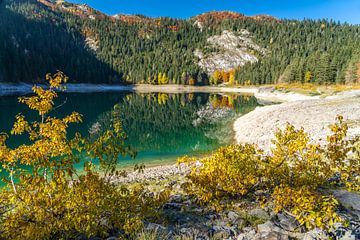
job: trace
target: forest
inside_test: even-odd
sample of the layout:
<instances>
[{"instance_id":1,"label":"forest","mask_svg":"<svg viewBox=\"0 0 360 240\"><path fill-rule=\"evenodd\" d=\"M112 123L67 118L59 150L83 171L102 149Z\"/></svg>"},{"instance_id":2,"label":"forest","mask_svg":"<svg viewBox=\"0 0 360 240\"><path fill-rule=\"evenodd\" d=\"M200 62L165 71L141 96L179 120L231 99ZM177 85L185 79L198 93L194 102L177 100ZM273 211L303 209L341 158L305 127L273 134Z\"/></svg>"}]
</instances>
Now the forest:
<instances>
[{"instance_id":1,"label":"forest","mask_svg":"<svg viewBox=\"0 0 360 240\"><path fill-rule=\"evenodd\" d=\"M203 85L226 82L231 84L248 85L283 83L315 83L319 84L346 83L358 83L360 76L360 26L337 22L330 20L280 20L269 18L231 17L231 15L221 18L221 14L203 14L201 18L203 27L199 28L196 24L200 17L195 17L185 20L166 18L148 18L144 16L131 16L109 17L85 5L76 5L61 1L33 0L5 0L0 3L0 82L39 82L43 75L60 69L68 75L73 82L84 83L135 84L133 83ZM197 64L199 60L194 54L194 50L214 51L218 50L205 48L208 38L227 30L236 33L243 29L249 31L257 43L270 53L260 57L257 63L248 63L229 72L218 71L214 73L208 73Z\"/></svg>"}]
</instances>

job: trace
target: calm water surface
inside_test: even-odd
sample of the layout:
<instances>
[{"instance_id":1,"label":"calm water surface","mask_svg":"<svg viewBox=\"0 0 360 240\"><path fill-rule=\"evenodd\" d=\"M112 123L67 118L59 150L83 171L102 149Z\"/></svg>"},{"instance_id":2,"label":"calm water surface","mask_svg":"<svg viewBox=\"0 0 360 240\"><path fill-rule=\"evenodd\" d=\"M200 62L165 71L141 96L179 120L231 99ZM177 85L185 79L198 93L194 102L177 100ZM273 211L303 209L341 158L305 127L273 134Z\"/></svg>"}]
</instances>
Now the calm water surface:
<instances>
[{"instance_id":1,"label":"calm water surface","mask_svg":"<svg viewBox=\"0 0 360 240\"><path fill-rule=\"evenodd\" d=\"M56 109L50 113L59 117L69 114L74 110L84 115L84 123L70 127L69 136L79 131L84 137L106 129L109 124L110 112L115 104L119 104L124 128L128 136L127 143L131 145L138 153L135 160L124 158L121 162L121 166L130 166L140 163L144 163L150 165L173 161L178 157L184 155L193 155L205 153L227 144L232 143L233 139L232 125L235 118L253 110L258 104L255 98L251 96L210 94L206 93L189 93L177 94L155 93L145 94L125 92L107 92L97 93L62 93L56 103ZM38 116L33 112L17 102L17 96L2 96L0 100L0 131L9 131L17 113L22 112L31 120L35 120ZM7 143L13 147L27 142L26 137L13 137Z\"/></svg>"}]
</instances>

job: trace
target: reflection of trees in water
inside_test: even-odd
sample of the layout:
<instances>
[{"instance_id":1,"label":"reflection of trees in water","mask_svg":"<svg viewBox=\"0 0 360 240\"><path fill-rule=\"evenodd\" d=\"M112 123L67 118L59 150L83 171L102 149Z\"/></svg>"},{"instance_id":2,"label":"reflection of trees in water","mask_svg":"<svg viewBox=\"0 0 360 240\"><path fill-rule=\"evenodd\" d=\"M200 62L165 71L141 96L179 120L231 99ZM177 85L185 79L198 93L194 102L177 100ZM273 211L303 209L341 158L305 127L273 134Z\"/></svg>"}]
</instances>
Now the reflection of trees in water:
<instances>
[{"instance_id":1,"label":"reflection of trees in water","mask_svg":"<svg viewBox=\"0 0 360 240\"><path fill-rule=\"evenodd\" d=\"M220 145L224 145L228 144L232 142L234 138L234 134L232 125L236 118L253 110L258 104L258 103L255 97L249 95L241 96L235 94L231 95L222 95L214 94L209 96L209 103L197 112L198 118L194 122L194 124L197 124L205 122L210 123L216 123L215 127L207 129L204 129L204 133L207 138L216 141Z\"/></svg>"},{"instance_id":2,"label":"reflection of trees in water","mask_svg":"<svg viewBox=\"0 0 360 240\"><path fill-rule=\"evenodd\" d=\"M237 113L241 113L252 110L257 104L256 98L246 98L242 96L229 96L211 95L203 93L177 94L156 93L148 94L137 94L133 93L128 95L123 98L119 105L120 114L122 119L124 129L128 135L128 141L137 151L180 152L203 151L214 148L221 144L230 143L221 141L224 135L231 136L231 130L228 126ZM199 117L197 113L206 106L211 105L215 98L224 103L216 105L216 108L226 108L226 112L230 111L232 113L226 116L218 122L204 121L197 125L192 124ZM92 126L90 131L95 132L102 131L109 125L110 113L104 113L98 117L97 121ZM231 106L225 102L231 102ZM227 131L223 131L226 127Z\"/></svg>"}]
</instances>

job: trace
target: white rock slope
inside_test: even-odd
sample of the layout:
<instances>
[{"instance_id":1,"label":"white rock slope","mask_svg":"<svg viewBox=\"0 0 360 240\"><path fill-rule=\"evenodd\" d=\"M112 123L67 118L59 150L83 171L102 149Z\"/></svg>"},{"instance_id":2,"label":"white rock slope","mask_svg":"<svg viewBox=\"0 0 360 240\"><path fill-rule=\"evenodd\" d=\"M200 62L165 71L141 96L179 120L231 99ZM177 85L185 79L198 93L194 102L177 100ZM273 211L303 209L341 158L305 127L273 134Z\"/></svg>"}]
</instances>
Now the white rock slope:
<instances>
[{"instance_id":1,"label":"white rock slope","mask_svg":"<svg viewBox=\"0 0 360 240\"><path fill-rule=\"evenodd\" d=\"M224 70L228 71L235 68L243 65L249 62L253 63L258 61L257 55L264 55L267 53L267 49L262 48L254 42L250 34L247 30L243 29L237 33L231 32L233 31L224 30L221 35L216 35L211 37L207 39L208 47L217 50L209 54L205 54L198 49L194 53L199 59L199 66L204 69L211 75L215 70Z\"/></svg>"}]
</instances>

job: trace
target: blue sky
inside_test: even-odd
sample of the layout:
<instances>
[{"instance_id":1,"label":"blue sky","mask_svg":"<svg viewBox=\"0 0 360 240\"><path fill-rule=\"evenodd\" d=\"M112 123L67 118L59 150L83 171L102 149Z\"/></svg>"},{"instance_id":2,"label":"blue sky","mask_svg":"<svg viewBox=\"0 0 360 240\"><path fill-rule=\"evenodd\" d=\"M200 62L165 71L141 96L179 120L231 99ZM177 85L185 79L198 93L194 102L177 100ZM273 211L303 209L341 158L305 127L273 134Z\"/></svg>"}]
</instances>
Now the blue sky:
<instances>
[{"instance_id":1,"label":"blue sky","mask_svg":"<svg viewBox=\"0 0 360 240\"><path fill-rule=\"evenodd\" d=\"M166 16L180 18L188 18L195 15L213 10L227 10L239 12L246 15L267 14L280 18L298 19L309 18L315 19L324 18L332 19L355 24L360 24L360 0L176 0L87 0L69 0L75 3L86 3L96 9L104 12L109 15L113 15L117 13L134 14L143 14L151 17Z\"/></svg>"}]
</instances>

